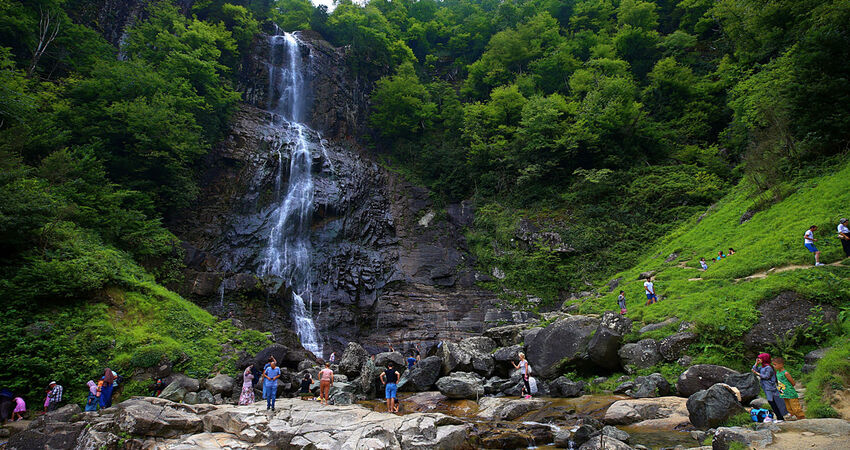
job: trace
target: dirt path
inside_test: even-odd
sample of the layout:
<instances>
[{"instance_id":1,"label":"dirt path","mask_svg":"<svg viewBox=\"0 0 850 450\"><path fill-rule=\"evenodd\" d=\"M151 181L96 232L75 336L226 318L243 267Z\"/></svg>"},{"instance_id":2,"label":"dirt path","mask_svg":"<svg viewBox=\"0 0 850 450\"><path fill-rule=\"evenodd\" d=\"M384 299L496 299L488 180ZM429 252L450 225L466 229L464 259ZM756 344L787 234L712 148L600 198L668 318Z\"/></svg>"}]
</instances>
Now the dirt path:
<instances>
[{"instance_id":1,"label":"dirt path","mask_svg":"<svg viewBox=\"0 0 850 450\"><path fill-rule=\"evenodd\" d=\"M810 269L817 268L813 265L786 265L788 266L776 267L744 277L734 279L735 282L746 281L757 279L764 279L769 275L784 272L795 270ZM842 266L841 261L840 261L828 264L824 266ZM688 281L703 281L703 278L698 277L696 278L689 278Z\"/></svg>"},{"instance_id":2,"label":"dirt path","mask_svg":"<svg viewBox=\"0 0 850 450\"><path fill-rule=\"evenodd\" d=\"M774 434L774 442L765 448L773 450L799 450L806 449L829 450L848 450L848 436L826 436L805 432L782 432Z\"/></svg>"}]
</instances>

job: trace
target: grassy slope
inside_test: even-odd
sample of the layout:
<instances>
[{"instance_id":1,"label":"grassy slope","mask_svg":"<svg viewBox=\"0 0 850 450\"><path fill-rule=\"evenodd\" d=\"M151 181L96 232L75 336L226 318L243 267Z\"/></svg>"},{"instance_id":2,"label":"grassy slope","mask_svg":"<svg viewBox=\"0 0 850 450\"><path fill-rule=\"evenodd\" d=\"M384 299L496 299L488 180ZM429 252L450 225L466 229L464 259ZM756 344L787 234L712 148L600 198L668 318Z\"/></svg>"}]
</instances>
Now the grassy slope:
<instances>
[{"instance_id":1,"label":"grassy slope","mask_svg":"<svg viewBox=\"0 0 850 450\"><path fill-rule=\"evenodd\" d=\"M841 266L812 267L813 257L802 245L804 231L813 223L820 228L816 234L824 263L840 262L844 256L834 230L839 217L850 215L850 164L836 172L820 176L814 175L794 186L795 191L783 200L757 213L748 222L738 224L743 213L765 202L744 182L707 212L701 221L696 216L660 241L637 266L615 275L622 280L619 288L608 294L606 287L599 289L605 296L574 301L583 313L595 313L616 309L617 291L625 289L630 317L644 323L654 323L671 316L695 323L701 340L691 351L696 363L717 363L743 370L748 363L740 338L758 319L757 305L763 300L789 289L818 301L832 304L844 309L850 308L850 268L845 260ZM785 354L789 361L789 367L798 371L802 363L802 352L819 344L836 343L850 333L846 327L835 326L814 339L790 341L770 350ZM643 280L638 280L639 273L656 270L656 290L664 300L656 305L644 306ZM740 279L769 269L802 264L803 269L771 274L764 278L747 280ZM738 253L721 261L712 260L719 250L727 252L730 246ZM675 332L675 326L640 337L660 337ZM709 271L698 271L700 256L709 260ZM836 378L817 373L810 379L829 379L834 386ZM668 263L664 260L673 253L678 253L678 258ZM662 372L676 373L675 367L662 367ZM824 389L815 385L817 395Z\"/></svg>"}]
</instances>

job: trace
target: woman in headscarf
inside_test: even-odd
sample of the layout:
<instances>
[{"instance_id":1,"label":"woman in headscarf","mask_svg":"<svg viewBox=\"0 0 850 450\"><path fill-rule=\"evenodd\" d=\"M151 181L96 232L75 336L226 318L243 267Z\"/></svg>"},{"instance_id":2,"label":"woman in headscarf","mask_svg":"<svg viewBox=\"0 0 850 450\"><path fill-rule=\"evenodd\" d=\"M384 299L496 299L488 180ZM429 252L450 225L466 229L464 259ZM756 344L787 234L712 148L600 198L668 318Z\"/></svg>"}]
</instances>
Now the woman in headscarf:
<instances>
[{"instance_id":1,"label":"woman in headscarf","mask_svg":"<svg viewBox=\"0 0 850 450\"><path fill-rule=\"evenodd\" d=\"M103 385L101 389L100 404L101 408L106 408L111 406L111 401L113 386L115 380L114 375L111 369L105 367L104 372L103 381Z\"/></svg>"},{"instance_id":2,"label":"woman in headscarf","mask_svg":"<svg viewBox=\"0 0 850 450\"><path fill-rule=\"evenodd\" d=\"M89 380L87 383L90 393L87 398L87 399L84 411L96 411L98 407L97 386L93 380Z\"/></svg>"},{"instance_id":3,"label":"woman in headscarf","mask_svg":"<svg viewBox=\"0 0 850 450\"><path fill-rule=\"evenodd\" d=\"M238 405L249 405L255 403L255 398L253 384L253 380L254 376L251 371L252 367L248 366L243 372L243 383L242 390L240 395Z\"/></svg>"},{"instance_id":4,"label":"woman in headscarf","mask_svg":"<svg viewBox=\"0 0 850 450\"><path fill-rule=\"evenodd\" d=\"M785 409L784 402L781 398L777 386L777 379L775 369L770 365L771 357L766 352L758 355L756 363L751 370L759 379L767 400L776 416L776 422L783 422L784 418L787 413Z\"/></svg>"}]
</instances>

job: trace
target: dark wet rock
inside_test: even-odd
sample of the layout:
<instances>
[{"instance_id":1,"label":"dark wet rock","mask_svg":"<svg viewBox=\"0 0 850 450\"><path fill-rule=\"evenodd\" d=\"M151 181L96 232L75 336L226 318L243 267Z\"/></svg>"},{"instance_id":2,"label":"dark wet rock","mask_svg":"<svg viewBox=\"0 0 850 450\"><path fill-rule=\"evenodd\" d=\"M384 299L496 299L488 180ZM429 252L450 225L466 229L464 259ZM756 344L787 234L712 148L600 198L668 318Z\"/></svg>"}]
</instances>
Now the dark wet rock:
<instances>
[{"instance_id":1,"label":"dark wet rock","mask_svg":"<svg viewBox=\"0 0 850 450\"><path fill-rule=\"evenodd\" d=\"M697 340L697 335L691 332L680 332L664 338L659 342L659 350L666 361L675 361L686 351L689 346Z\"/></svg>"},{"instance_id":2,"label":"dark wet rock","mask_svg":"<svg viewBox=\"0 0 850 450\"><path fill-rule=\"evenodd\" d=\"M561 376L549 383L549 392L552 397L577 397L582 395L585 388L585 383L582 381L575 382L564 376Z\"/></svg>"},{"instance_id":3,"label":"dark wet rock","mask_svg":"<svg viewBox=\"0 0 850 450\"><path fill-rule=\"evenodd\" d=\"M484 395L483 380L479 375L473 373L461 372L455 372L450 375L438 379L436 384L439 391L448 398L461 399L477 399Z\"/></svg>"},{"instance_id":4,"label":"dark wet rock","mask_svg":"<svg viewBox=\"0 0 850 450\"><path fill-rule=\"evenodd\" d=\"M496 342L496 344L503 347L507 347L519 344L523 341L522 332L526 327L523 325L507 325L487 329L483 334L484 336L489 338Z\"/></svg>"},{"instance_id":5,"label":"dark wet rock","mask_svg":"<svg viewBox=\"0 0 850 450\"><path fill-rule=\"evenodd\" d=\"M748 349L759 351L776 343L798 329L806 327L810 325L808 317L812 315L812 310L817 304L806 299L792 291L786 291L759 305L760 319L744 337L744 344ZM820 305L822 309L824 322L833 322L837 316L837 310L829 305Z\"/></svg>"},{"instance_id":6,"label":"dark wet rock","mask_svg":"<svg viewBox=\"0 0 850 450\"><path fill-rule=\"evenodd\" d=\"M443 344L438 353L441 357L443 362L442 369L443 375L448 374L454 371L472 371L484 376L488 376L493 373L495 366L492 353L496 348L496 344L491 338L483 337L473 337L462 340L460 343L454 343L448 342Z\"/></svg>"},{"instance_id":7,"label":"dark wet rock","mask_svg":"<svg viewBox=\"0 0 850 450\"><path fill-rule=\"evenodd\" d=\"M355 400L356 388L354 384L343 382L334 382L328 394L329 401L334 405L339 406L345 406L353 404Z\"/></svg>"},{"instance_id":8,"label":"dark wet rock","mask_svg":"<svg viewBox=\"0 0 850 450\"><path fill-rule=\"evenodd\" d=\"M661 362L662 358L658 348L658 343L653 339L644 339L635 343L631 343L623 345L618 352L622 363L623 367L627 369L632 368L637 368L639 369L651 367Z\"/></svg>"},{"instance_id":9,"label":"dark wet rock","mask_svg":"<svg viewBox=\"0 0 850 450\"><path fill-rule=\"evenodd\" d=\"M748 221L755 215L756 211L748 210L746 210L739 219L739 224L742 224Z\"/></svg>"},{"instance_id":10,"label":"dark wet rock","mask_svg":"<svg viewBox=\"0 0 850 450\"><path fill-rule=\"evenodd\" d=\"M648 376L640 376L635 379L633 388L627 393L630 397L637 398L650 398L666 396L670 394L670 383L659 373L654 373Z\"/></svg>"},{"instance_id":11,"label":"dark wet rock","mask_svg":"<svg viewBox=\"0 0 850 450\"><path fill-rule=\"evenodd\" d=\"M394 364L394 368L398 370L399 373L403 372L406 365L406 358L402 353L398 352L384 352L376 355L375 360L375 364L378 368L385 369L390 361Z\"/></svg>"},{"instance_id":12,"label":"dark wet rock","mask_svg":"<svg viewBox=\"0 0 850 450\"><path fill-rule=\"evenodd\" d=\"M635 388L635 382L633 381L627 381L622 383L615 387L613 391L614 394L625 394Z\"/></svg>"},{"instance_id":13,"label":"dark wet rock","mask_svg":"<svg viewBox=\"0 0 850 450\"><path fill-rule=\"evenodd\" d=\"M623 335L627 334L632 328L632 320L613 312L608 311L603 314L602 319L596 331L588 343L587 353L590 361L599 366L611 369L619 368L620 362L620 358L618 352L620 348Z\"/></svg>"},{"instance_id":14,"label":"dark wet rock","mask_svg":"<svg viewBox=\"0 0 850 450\"><path fill-rule=\"evenodd\" d=\"M339 368L341 373L352 378L353 379L359 375L363 365L369 357L368 353L363 348L361 345L355 342L349 342L340 360Z\"/></svg>"},{"instance_id":15,"label":"dark wet rock","mask_svg":"<svg viewBox=\"0 0 850 450\"><path fill-rule=\"evenodd\" d=\"M712 442L712 450L729 450L734 441L748 448L754 447L757 448L763 448L773 443L773 433L768 430L754 430L742 427L721 427L714 431Z\"/></svg>"},{"instance_id":16,"label":"dark wet rock","mask_svg":"<svg viewBox=\"0 0 850 450\"><path fill-rule=\"evenodd\" d=\"M687 401L687 407L689 414L689 420L695 426L703 429L715 427L721 424L729 418L736 414L744 411L734 391L727 385L718 383L705 390L699 391L690 396Z\"/></svg>"},{"instance_id":17,"label":"dark wet rock","mask_svg":"<svg viewBox=\"0 0 850 450\"><path fill-rule=\"evenodd\" d=\"M677 323L680 321L676 316L665 319L664 321L652 324L649 324L639 329L639 334L643 334L652 331L658 330Z\"/></svg>"},{"instance_id":18,"label":"dark wet rock","mask_svg":"<svg viewBox=\"0 0 850 450\"><path fill-rule=\"evenodd\" d=\"M707 389L715 384L725 382L728 375L738 375L738 372L723 366L715 365L702 364L692 366L680 375L677 381L676 386L678 395L684 397L689 397L698 391Z\"/></svg>"},{"instance_id":19,"label":"dark wet rock","mask_svg":"<svg viewBox=\"0 0 850 450\"><path fill-rule=\"evenodd\" d=\"M508 347L503 347L496 350L493 354L493 358L495 366L495 373L500 376L508 376L514 368L513 363L519 362L519 356L517 355L523 351L523 346L518 344Z\"/></svg>"},{"instance_id":20,"label":"dark wet rock","mask_svg":"<svg viewBox=\"0 0 850 450\"><path fill-rule=\"evenodd\" d=\"M446 214L450 222L459 227L462 228L473 226L475 208L473 202L469 200L465 200L458 204L450 204L446 206Z\"/></svg>"},{"instance_id":21,"label":"dark wet rock","mask_svg":"<svg viewBox=\"0 0 850 450\"><path fill-rule=\"evenodd\" d=\"M759 396L761 387L759 382L753 373L737 373L733 374L728 374L722 382L739 390L741 398L741 404L747 404Z\"/></svg>"},{"instance_id":22,"label":"dark wet rock","mask_svg":"<svg viewBox=\"0 0 850 450\"><path fill-rule=\"evenodd\" d=\"M615 427L609 425L605 425L602 429L602 434L606 436L610 437L623 442L628 442L631 436L625 431L619 429Z\"/></svg>"},{"instance_id":23,"label":"dark wet rock","mask_svg":"<svg viewBox=\"0 0 850 450\"><path fill-rule=\"evenodd\" d=\"M693 361L691 357L687 355L685 355L677 359L676 363L680 366L684 367L688 367L691 366Z\"/></svg>"},{"instance_id":24,"label":"dark wet rock","mask_svg":"<svg viewBox=\"0 0 850 450\"><path fill-rule=\"evenodd\" d=\"M574 363L580 361L587 351L587 345L599 324L599 320L584 316L571 316L558 320L534 335L532 340L525 340L527 357L534 371L542 378L550 378L556 376L558 372L565 364Z\"/></svg>"},{"instance_id":25,"label":"dark wet rock","mask_svg":"<svg viewBox=\"0 0 850 450\"><path fill-rule=\"evenodd\" d=\"M825 355L832 348L822 348L811 351L804 356L805 363L801 370L804 373L809 373L813 372L816 368L818 363Z\"/></svg>"},{"instance_id":26,"label":"dark wet rock","mask_svg":"<svg viewBox=\"0 0 850 450\"><path fill-rule=\"evenodd\" d=\"M436 356L431 356L421 360L415 368L407 374L408 381L405 386L405 390L418 391L426 391L432 389L439 378L442 362L440 358Z\"/></svg>"},{"instance_id":27,"label":"dark wet rock","mask_svg":"<svg viewBox=\"0 0 850 450\"><path fill-rule=\"evenodd\" d=\"M593 437L593 436L598 434L599 427L592 426L587 424L584 424L577 427L572 436L573 441L576 445L581 446Z\"/></svg>"},{"instance_id":28,"label":"dark wet rock","mask_svg":"<svg viewBox=\"0 0 850 450\"><path fill-rule=\"evenodd\" d=\"M262 350L254 357L252 362L254 367L257 371L261 372L268 361L269 357L273 356L276 360L278 365L282 368L284 367L292 369L297 369L300 363L305 359L314 360L314 356L305 350L299 344L298 348L292 348L288 346L277 343L269 346Z\"/></svg>"},{"instance_id":29,"label":"dark wet rock","mask_svg":"<svg viewBox=\"0 0 850 450\"><path fill-rule=\"evenodd\" d=\"M578 449L581 450L631 450L633 448L623 442L606 435L600 435L589 440Z\"/></svg>"},{"instance_id":30,"label":"dark wet rock","mask_svg":"<svg viewBox=\"0 0 850 450\"><path fill-rule=\"evenodd\" d=\"M637 280L642 280L650 278L656 274L656 271L652 270L651 271L643 272L638 275Z\"/></svg>"}]
</instances>

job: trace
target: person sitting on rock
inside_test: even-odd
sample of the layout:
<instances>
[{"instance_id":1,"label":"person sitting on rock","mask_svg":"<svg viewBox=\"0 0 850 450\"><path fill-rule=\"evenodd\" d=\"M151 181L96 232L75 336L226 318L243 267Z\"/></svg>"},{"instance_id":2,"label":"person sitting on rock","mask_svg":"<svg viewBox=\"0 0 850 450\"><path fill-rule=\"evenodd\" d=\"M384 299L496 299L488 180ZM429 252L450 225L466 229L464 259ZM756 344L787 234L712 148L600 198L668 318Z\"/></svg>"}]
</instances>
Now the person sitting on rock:
<instances>
[{"instance_id":1,"label":"person sitting on rock","mask_svg":"<svg viewBox=\"0 0 850 450\"><path fill-rule=\"evenodd\" d=\"M707 263L704 257L700 259L700 265L703 271L707 271L708 267Z\"/></svg>"},{"instance_id":2,"label":"person sitting on rock","mask_svg":"<svg viewBox=\"0 0 850 450\"><path fill-rule=\"evenodd\" d=\"M758 355L755 365L751 368L751 372L756 375L759 379L767 400L776 417L776 422L782 422L787 412L785 409L784 401L781 400L777 387L777 378L775 370L771 365L771 359L769 354L762 353Z\"/></svg>"},{"instance_id":3,"label":"person sitting on rock","mask_svg":"<svg viewBox=\"0 0 850 450\"><path fill-rule=\"evenodd\" d=\"M305 373L305 374L301 381L299 393L302 400L308 400L311 395L310 388L313 382L312 377L310 373Z\"/></svg>"},{"instance_id":4,"label":"person sitting on rock","mask_svg":"<svg viewBox=\"0 0 850 450\"><path fill-rule=\"evenodd\" d=\"M380 377L381 381L385 386L385 394L388 412L397 413L399 408L399 405L396 398L397 394L397 383L401 375L395 370L391 361L387 363L387 370L381 373Z\"/></svg>"}]
</instances>

